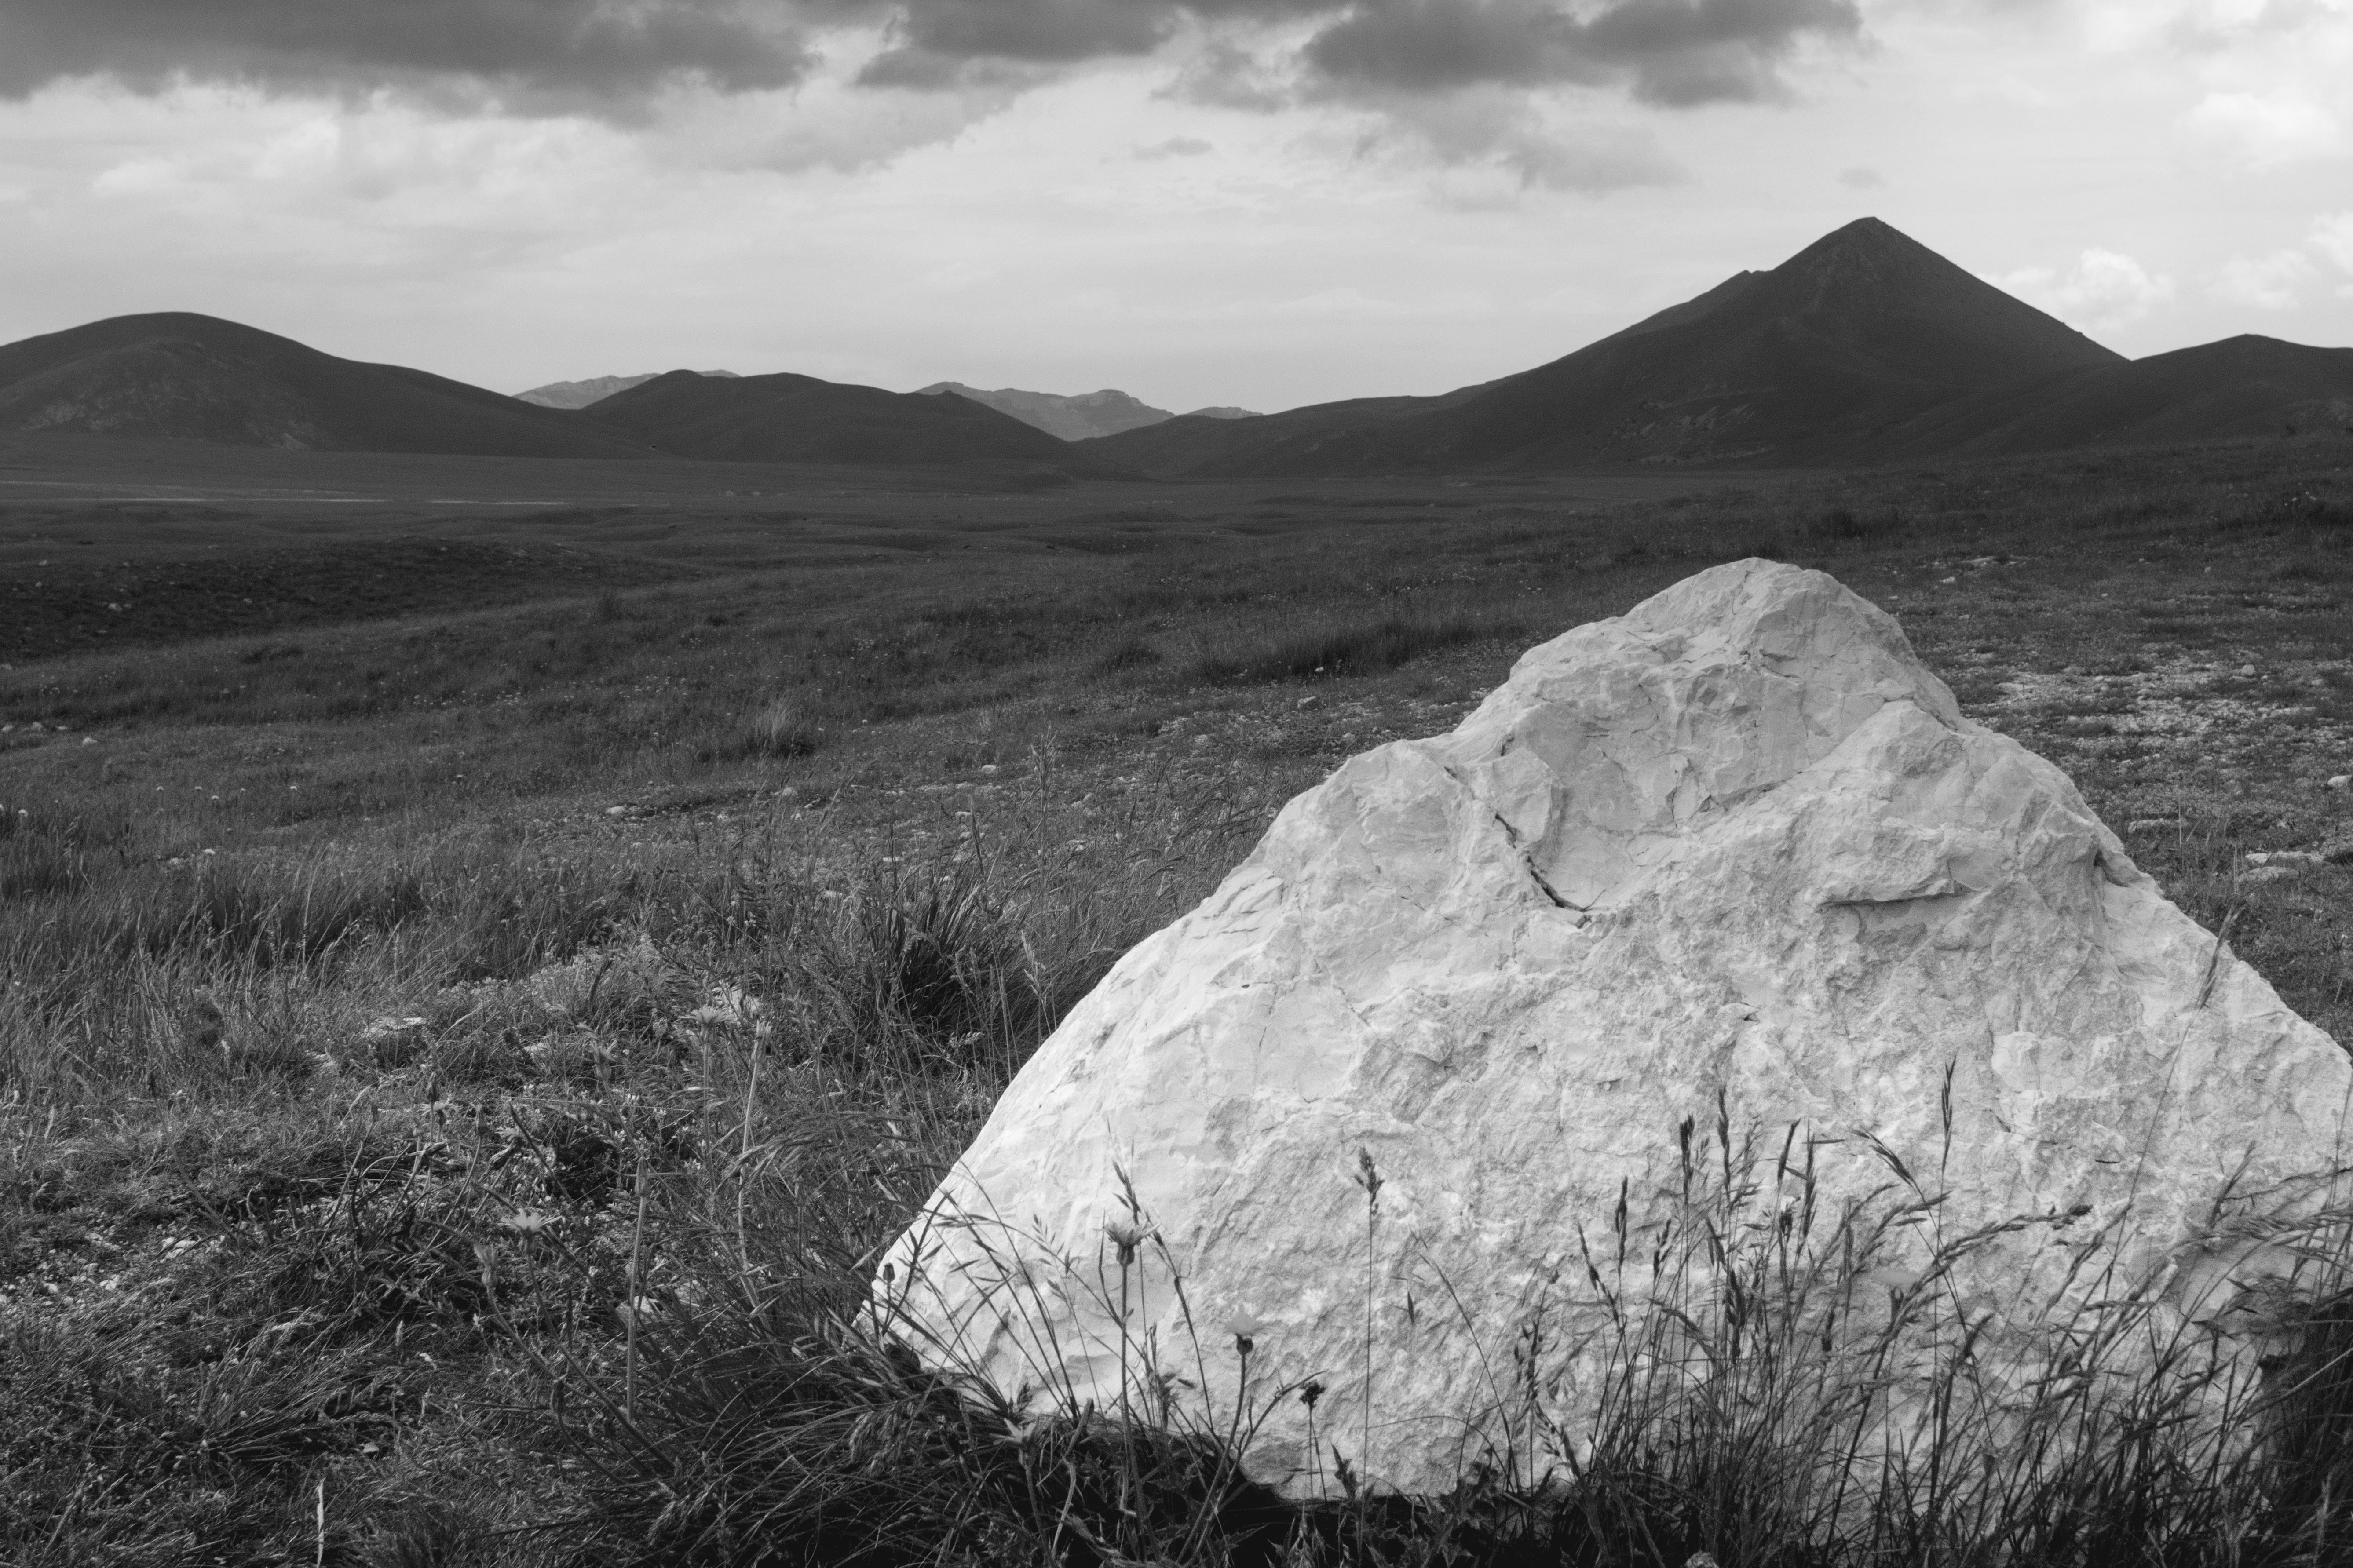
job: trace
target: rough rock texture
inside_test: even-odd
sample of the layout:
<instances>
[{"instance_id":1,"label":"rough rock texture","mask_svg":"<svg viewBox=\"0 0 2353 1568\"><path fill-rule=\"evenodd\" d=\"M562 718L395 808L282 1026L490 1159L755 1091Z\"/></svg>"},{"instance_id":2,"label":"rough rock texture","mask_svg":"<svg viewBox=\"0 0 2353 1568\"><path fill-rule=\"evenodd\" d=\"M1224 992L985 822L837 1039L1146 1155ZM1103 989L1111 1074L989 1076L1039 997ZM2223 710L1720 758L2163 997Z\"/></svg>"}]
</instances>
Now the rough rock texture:
<instances>
[{"instance_id":1,"label":"rough rock texture","mask_svg":"<svg viewBox=\"0 0 2353 1568\"><path fill-rule=\"evenodd\" d=\"M1824 1209L1891 1190L1947 1194L1917 1242L2033 1215L1969 1255L1953 1277L1955 1299L2015 1321L2158 1277L2190 1318L2227 1297L2268 1222L2322 1202L2340 1170L2352 1074L2344 1053L2158 892L2055 766L1964 717L1889 617L1821 574L1753 560L1703 572L1633 609L1537 647L1454 732L1360 754L1289 805L1255 850L1198 909L1135 947L1034 1057L877 1281L911 1342L1045 1408L1058 1399L1112 1408L1164 1373L1178 1406L1224 1429L1236 1403L1245 1332L1252 1403L1288 1379L1324 1383L1319 1405L1276 1400L1248 1453L1260 1479L1297 1486L1336 1448L1379 1486L1440 1490L1498 1442L1516 1399L1574 1428L1595 1397L1583 1346L1598 1321L1579 1236L1613 1253L1621 1196L1639 1260L1687 1191L1686 1138L1713 1163L1715 1127L1757 1130L1765 1179L1793 1182L1775 1153L1794 1148ZM2117 1274L2067 1273L2094 1240Z\"/></svg>"}]
</instances>

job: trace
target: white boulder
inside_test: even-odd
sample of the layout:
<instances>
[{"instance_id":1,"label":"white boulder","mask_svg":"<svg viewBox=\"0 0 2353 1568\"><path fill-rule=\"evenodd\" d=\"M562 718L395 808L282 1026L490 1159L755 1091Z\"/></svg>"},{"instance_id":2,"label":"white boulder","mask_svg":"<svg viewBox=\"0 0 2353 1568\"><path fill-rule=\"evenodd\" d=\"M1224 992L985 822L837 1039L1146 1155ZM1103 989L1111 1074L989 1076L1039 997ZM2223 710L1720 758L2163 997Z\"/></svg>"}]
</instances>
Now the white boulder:
<instances>
[{"instance_id":1,"label":"white boulder","mask_svg":"<svg viewBox=\"0 0 2353 1568\"><path fill-rule=\"evenodd\" d=\"M1954 1301L2028 1343L2037 1322L2146 1284L2185 1322L2262 1273L2265 1227L2330 1200L2341 1171L2353 1073L2343 1052L2158 892L2056 766L1964 717L1890 617L1820 573L1752 560L1701 573L1632 609L1536 647L1453 732L1366 752L1289 804L1253 852L1199 908L1134 948L1037 1053L877 1277L877 1303L926 1359L978 1373L1037 1410L1161 1399L1222 1433L1242 1406L1258 1479L1302 1490L1335 1451L1376 1486L1434 1492L1524 1433L1530 1411L1572 1433L1595 1407L1593 1345L1607 1313L1584 1253L1630 1251L1637 1276L1687 1207L1692 1158L1725 1162L1755 1129L1767 1188L1805 1168L1810 1206L1932 1199L1890 1246L1914 1246L1912 1284L1938 1240L2009 1222L1936 1278ZM1275 1389L1323 1384L1314 1405Z\"/></svg>"}]
</instances>

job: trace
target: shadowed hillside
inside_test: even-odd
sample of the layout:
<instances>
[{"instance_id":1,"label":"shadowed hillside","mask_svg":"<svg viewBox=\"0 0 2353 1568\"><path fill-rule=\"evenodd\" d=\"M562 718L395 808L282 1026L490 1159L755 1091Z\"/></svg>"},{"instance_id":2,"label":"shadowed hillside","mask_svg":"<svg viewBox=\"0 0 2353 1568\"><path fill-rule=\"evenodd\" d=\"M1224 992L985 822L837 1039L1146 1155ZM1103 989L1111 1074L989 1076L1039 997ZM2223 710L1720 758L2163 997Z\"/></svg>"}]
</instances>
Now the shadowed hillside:
<instances>
[{"instance_id":1,"label":"shadowed hillside","mask_svg":"<svg viewBox=\"0 0 2353 1568\"><path fill-rule=\"evenodd\" d=\"M1886 453L1890 458L1944 453L2007 455L2091 446L2152 446L2183 441L2353 431L2353 349L2311 347L2249 334L2137 360L2061 374L2023 387L2006 387L1940 406L1890 435Z\"/></svg>"},{"instance_id":2,"label":"shadowed hillside","mask_svg":"<svg viewBox=\"0 0 2353 1568\"><path fill-rule=\"evenodd\" d=\"M1082 453L1071 445L1008 415L958 395L902 394L786 373L720 380L678 370L603 399L583 416L627 437L646 441L674 456L719 460L900 465L923 465L993 459L1025 459L1084 473L1117 472L1113 459Z\"/></svg>"},{"instance_id":3,"label":"shadowed hillside","mask_svg":"<svg viewBox=\"0 0 2353 1568\"><path fill-rule=\"evenodd\" d=\"M337 359L286 338L209 316L174 312L114 318L0 347L0 433L46 432L189 439L232 445L349 451L523 457L631 457L644 454L642 444L554 411L414 369Z\"/></svg>"},{"instance_id":4,"label":"shadowed hillside","mask_svg":"<svg viewBox=\"0 0 2353 1568\"><path fill-rule=\"evenodd\" d=\"M1861 455L1872 435L1901 416L1973 392L2055 372L2121 363L2120 356L1976 278L1879 221L1866 218L1831 234L1771 272L1742 274L1712 292L1546 366L1496 383L1441 424L1439 443L1455 462L1554 466L1584 461L1699 461L1752 458L1831 463Z\"/></svg>"}]
</instances>

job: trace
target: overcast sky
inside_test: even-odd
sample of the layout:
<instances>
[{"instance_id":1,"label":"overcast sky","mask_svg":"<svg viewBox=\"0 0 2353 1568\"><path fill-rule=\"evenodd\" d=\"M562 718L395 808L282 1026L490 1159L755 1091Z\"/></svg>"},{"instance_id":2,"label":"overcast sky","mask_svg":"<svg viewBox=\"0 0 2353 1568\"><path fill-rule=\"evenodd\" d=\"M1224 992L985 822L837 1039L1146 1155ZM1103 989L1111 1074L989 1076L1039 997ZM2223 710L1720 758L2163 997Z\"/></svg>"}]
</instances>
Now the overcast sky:
<instances>
[{"instance_id":1,"label":"overcast sky","mask_svg":"<svg viewBox=\"0 0 2353 1568\"><path fill-rule=\"evenodd\" d=\"M1117 385L1161 405L1282 407L1346 395L1435 392L1540 363L1868 213L2134 356L2248 331L2338 347L2353 342L2353 0L4 0L0 22L0 342L135 310L199 310L290 335L336 354L405 363L509 392L556 379L676 367L789 370L905 389L940 379L1065 393Z\"/></svg>"}]
</instances>

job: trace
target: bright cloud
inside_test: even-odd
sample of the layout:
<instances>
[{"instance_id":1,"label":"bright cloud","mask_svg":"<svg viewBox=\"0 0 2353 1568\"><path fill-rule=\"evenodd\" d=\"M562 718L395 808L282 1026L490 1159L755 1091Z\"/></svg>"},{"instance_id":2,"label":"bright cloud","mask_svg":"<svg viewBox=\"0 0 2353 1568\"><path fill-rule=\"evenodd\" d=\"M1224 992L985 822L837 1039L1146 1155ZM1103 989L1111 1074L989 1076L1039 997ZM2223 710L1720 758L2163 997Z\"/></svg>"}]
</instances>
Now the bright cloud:
<instances>
[{"instance_id":1,"label":"bright cloud","mask_svg":"<svg viewBox=\"0 0 2353 1568\"><path fill-rule=\"evenodd\" d=\"M2027 268L1991 279L1997 285L2088 332L2132 323L2173 300L2177 289L2170 276L2151 273L2136 258L2109 249L2084 249L2073 268L2063 273L2046 267Z\"/></svg>"},{"instance_id":2,"label":"bright cloud","mask_svg":"<svg viewBox=\"0 0 2353 1568\"><path fill-rule=\"evenodd\" d=\"M2209 94L2190 113L2190 122L2200 132L2234 146L2259 168L2306 159L2333 157L2347 151L2347 138L2336 112L2322 104L2294 96L2234 92Z\"/></svg>"},{"instance_id":3,"label":"bright cloud","mask_svg":"<svg viewBox=\"0 0 2353 1568\"><path fill-rule=\"evenodd\" d=\"M2227 302L2273 311L2289 310L2296 304L2298 289L2317 275L2317 269L2308 257L2300 250L2282 249L2259 258L2232 257L2210 286L2216 297Z\"/></svg>"},{"instance_id":4,"label":"bright cloud","mask_svg":"<svg viewBox=\"0 0 2353 1568\"><path fill-rule=\"evenodd\" d=\"M2353 273L2353 211L2316 218L2312 226L2310 243L2344 272Z\"/></svg>"}]
</instances>

